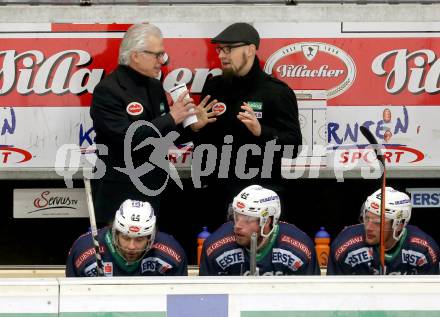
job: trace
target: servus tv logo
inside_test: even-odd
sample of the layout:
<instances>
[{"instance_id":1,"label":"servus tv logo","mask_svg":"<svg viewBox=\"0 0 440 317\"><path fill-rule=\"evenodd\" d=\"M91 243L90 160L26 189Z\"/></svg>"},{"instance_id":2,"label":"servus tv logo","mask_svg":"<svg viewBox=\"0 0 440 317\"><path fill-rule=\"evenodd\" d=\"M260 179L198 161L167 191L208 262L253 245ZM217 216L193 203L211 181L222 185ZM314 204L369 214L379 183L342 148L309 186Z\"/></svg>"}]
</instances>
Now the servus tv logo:
<instances>
[{"instance_id":1,"label":"servus tv logo","mask_svg":"<svg viewBox=\"0 0 440 317\"><path fill-rule=\"evenodd\" d=\"M78 200L68 195L59 195L52 193L48 190L47 190L40 193L38 197L36 197L33 201L34 210L27 212L32 213L45 210L52 209L72 209L74 210L78 209L78 204L79 204Z\"/></svg>"}]
</instances>

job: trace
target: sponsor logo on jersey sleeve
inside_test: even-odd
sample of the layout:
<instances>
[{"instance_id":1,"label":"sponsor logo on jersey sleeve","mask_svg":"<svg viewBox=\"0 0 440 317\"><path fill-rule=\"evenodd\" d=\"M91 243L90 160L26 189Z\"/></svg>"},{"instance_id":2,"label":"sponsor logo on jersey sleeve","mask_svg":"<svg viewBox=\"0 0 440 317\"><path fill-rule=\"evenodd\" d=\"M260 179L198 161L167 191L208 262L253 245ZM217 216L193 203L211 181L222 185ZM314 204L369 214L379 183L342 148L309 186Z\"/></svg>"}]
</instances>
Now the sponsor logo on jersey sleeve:
<instances>
[{"instance_id":1,"label":"sponsor logo on jersey sleeve","mask_svg":"<svg viewBox=\"0 0 440 317\"><path fill-rule=\"evenodd\" d=\"M86 260L95 255L95 251L94 248L90 248L83 252L75 261L75 267L78 268L83 264Z\"/></svg>"},{"instance_id":2,"label":"sponsor logo on jersey sleeve","mask_svg":"<svg viewBox=\"0 0 440 317\"><path fill-rule=\"evenodd\" d=\"M428 241L418 237L413 237L410 239L410 243L412 243L416 245L421 246L427 249L429 254L431 258L433 263L436 263L437 261L437 253L431 246Z\"/></svg>"},{"instance_id":3,"label":"sponsor logo on jersey sleeve","mask_svg":"<svg viewBox=\"0 0 440 317\"><path fill-rule=\"evenodd\" d=\"M167 255L171 257L179 263L182 261L182 256L172 248L170 246L160 243L155 243L153 246L153 248L158 250L161 251Z\"/></svg>"},{"instance_id":4,"label":"sponsor logo on jersey sleeve","mask_svg":"<svg viewBox=\"0 0 440 317\"><path fill-rule=\"evenodd\" d=\"M207 256L209 256L216 250L220 248L225 245L232 243L235 243L236 239L234 235L229 235L231 236L227 236L219 240L214 242L208 247L206 252L207 254Z\"/></svg>"},{"instance_id":5,"label":"sponsor logo on jersey sleeve","mask_svg":"<svg viewBox=\"0 0 440 317\"><path fill-rule=\"evenodd\" d=\"M289 236L283 234L281 237L281 242L285 243L304 253L309 261L311 260L312 254L311 250L303 243Z\"/></svg>"},{"instance_id":6,"label":"sponsor logo on jersey sleeve","mask_svg":"<svg viewBox=\"0 0 440 317\"><path fill-rule=\"evenodd\" d=\"M354 245L362 243L364 240L362 236L355 236L342 244L341 246L336 249L335 254L335 259L338 260L339 260L340 256L350 247Z\"/></svg>"}]
</instances>

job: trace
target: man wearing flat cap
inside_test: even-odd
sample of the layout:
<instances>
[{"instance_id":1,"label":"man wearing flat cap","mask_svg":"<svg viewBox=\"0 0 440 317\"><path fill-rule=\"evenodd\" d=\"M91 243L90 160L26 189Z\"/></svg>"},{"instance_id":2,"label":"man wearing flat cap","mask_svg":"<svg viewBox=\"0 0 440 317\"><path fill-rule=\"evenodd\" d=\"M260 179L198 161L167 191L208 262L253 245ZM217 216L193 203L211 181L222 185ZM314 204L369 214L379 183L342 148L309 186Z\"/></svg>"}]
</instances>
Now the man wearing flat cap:
<instances>
[{"instance_id":1,"label":"man wearing flat cap","mask_svg":"<svg viewBox=\"0 0 440 317\"><path fill-rule=\"evenodd\" d=\"M280 171L282 154L285 145L300 146L302 138L299 123L297 102L294 92L283 82L267 74L262 70L256 53L260 45L260 36L254 27L246 23L233 23L210 41L214 45L221 63L223 74L209 79L204 86L202 93L202 98L208 95L217 102L213 107L199 108L198 122L190 127L195 131L194 144L214 144L217 149L217 163L215 172L211 174L211 178L206 180L211 193L217 201L228 202L243 188L251 184L259 184L276 191L282 196L281 175ZM267 142L281 146L281 150L276 151L273 158L268 156L263 162ZM230 165L225 167L221 159L225 145L232 147ZM252 150L249 145L257 145L260 150ZM225 217L224 209L218 217ZM212 210L209 217L216 216ZM222 206L217 208L226 208Z\"/></svg>"}]
</instances>

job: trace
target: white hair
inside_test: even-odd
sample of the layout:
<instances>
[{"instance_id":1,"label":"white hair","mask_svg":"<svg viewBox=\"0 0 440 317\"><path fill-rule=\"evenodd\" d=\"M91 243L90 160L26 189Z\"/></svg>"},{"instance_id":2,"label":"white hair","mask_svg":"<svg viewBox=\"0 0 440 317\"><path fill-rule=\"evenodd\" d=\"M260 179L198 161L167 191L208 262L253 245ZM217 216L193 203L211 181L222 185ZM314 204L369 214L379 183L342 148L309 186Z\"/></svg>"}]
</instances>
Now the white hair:
<instances>
[{"instance_id":1,"label":"white hair","mask_svg":"<svg viewBox=\"0 0 440 317\"><path fill-rule=\"evenodd\" d=\"M127 30L122 41L120 45L119 52L119 64L124 65L128 65L130 62L130 54L135 51L141 51L148 48L148 42L145 40L150 36L155 36L163 39L162 31L156 26L152 24L134 24Z\"/></svg>"}]
</instances>

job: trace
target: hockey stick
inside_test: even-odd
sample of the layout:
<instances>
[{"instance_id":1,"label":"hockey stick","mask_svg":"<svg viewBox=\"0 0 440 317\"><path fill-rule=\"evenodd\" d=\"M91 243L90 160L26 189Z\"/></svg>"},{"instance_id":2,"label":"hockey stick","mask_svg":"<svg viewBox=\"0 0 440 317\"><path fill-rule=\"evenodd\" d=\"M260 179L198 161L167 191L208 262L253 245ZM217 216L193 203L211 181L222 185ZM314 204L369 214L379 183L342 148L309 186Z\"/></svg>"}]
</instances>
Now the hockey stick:
<instances>
[{"instance_id":1,"label":"hockey stick","mask_svg":"<svg viewBox=\"0 0 440 317\"><path fill-rule=\"evenodd\" d=\"M98 276L104 276L104 272L102 259L101 255L99 251L100 248L98 240L98 232L96 222L91 190L90 179L85 177L84 179L86 198L89 215L91 229L91 233L94 247L95 251L95 257L96 259Z\"/></svg>"},{"instance_id":2,"label":"hockey stick","mask_svg":"<svg viewBox=\"0 0 440 317\"><path fill-rule=\"evenodd\" d=\"M256 259L257 239L257 233L255 232L253 232L251 236L250 247L250 276L255 276L257 275L256 268Z\"/></svg>"},{"instance_id":3,"label":"hockey stick","mask_svg":"<svg viewBox=\"0 0 440 317\"><path fill-rule=\"evenodd\" d=\"M380 229L380 251L381 275L385 274L385 243L384 238L385 216L385 203L386 173L386 169L384 157L382 153L379 149L378 143L376 139L368 128L361 126L360 129L361 132L371 145L373 145L377 159L380 161L381 165L382 172L380 182L381 180L381 206Z\"/></svg>"}]
</instances>

